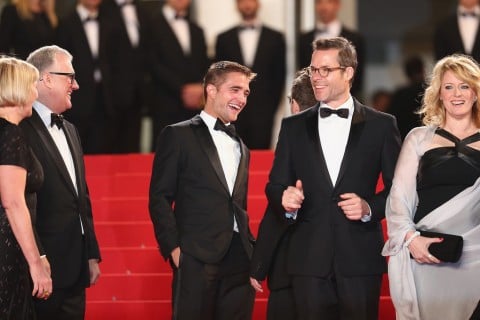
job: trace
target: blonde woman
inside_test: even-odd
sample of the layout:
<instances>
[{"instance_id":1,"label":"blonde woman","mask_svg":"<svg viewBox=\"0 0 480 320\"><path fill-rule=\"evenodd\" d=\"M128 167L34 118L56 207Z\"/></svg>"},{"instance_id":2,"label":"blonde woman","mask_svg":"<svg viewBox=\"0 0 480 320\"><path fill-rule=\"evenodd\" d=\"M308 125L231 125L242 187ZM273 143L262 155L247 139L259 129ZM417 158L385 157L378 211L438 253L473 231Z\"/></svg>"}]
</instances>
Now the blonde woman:
<instances>
[{"instance_id":1,"label":"blonde woman","mask_svg":"<svg viewBox=\"0 0 480 320\"><path fill-rule=\"evenodd\" d=\"M424 126L413 129L407 136L401 150L386 208L389 238L382 253L389 256L389 280L392 299L396 309L397 319L418 319L425 320L436 319L456 320L479 319L471 318L480 298L480 119L478 100L480 93L480 68L472 58L462 55L452 55L438 61L434 68L421 110ZM445 234L463 237L463 247L457 246L458 250L448 250L447 246L455 243ZM424 236L425 231L441 233L432 237ZM447 252L456 257L450 261Z\"/></svg>"},{"instance_id":2,"label":"blonde woman","mask_svg":"<svg viewBox=\"0 0 480 320\"><path fill-rule=\"evenodd\" d=\"M55 0L13 0L11 5L6 5L2 12L0 20L0 53L14 55L19 58L26 59L29 53L42 46L52 44L55 39L55 29L58 23L58 19L55 12Z\"/></svg>"},{"instance_id":3,"label":"blonde woman","mask_svg":"<svg viewBox=\"0 0 480 320\"><path fill-rule=\"evenodd\" d=\"M32 296L46 300L52 292L52 283L49 273L48 263L46 257L42 258L36 243L32 225L35 211L35 196L34 191L41 185L43 178L43 172L39 162L35 159L26 142L18 125L21 120L31 115L33 103L37 97L36 82L39 76L38 71L31 65L23 61L13 58L0 58L0 213L0 319L35 319ZM30 214L27 202L30 206Z\"/></svg>"}]
</instances>

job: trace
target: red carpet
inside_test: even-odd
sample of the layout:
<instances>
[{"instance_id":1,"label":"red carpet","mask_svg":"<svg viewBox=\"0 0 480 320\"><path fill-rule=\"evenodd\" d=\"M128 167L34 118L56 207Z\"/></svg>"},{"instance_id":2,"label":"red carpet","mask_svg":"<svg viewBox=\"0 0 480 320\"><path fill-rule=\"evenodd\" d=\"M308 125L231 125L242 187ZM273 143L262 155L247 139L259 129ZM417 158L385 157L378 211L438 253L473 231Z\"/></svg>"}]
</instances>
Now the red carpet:
<instances>
[{"instance_id":1,"label":"red carpet","mask_svg":"<svg viewBox=\"0 0 480 320\"><path fill-rule=\"evenodd\" d=\"M87 178L92 202L96 231L103 258L101 265L102 274L98 284L87 290L87 320L114 319L133 319L138 320L149 319L164 320L171 319L171 275L169 266L159 254L148 212L148 191L153 155L133 155L99 156L85 156ZM252 151L251 157L248 204L252 232L256 233L266 205L264 191L273 158L272 151ZM379 320L395 319L393 307L388 292L388 281L383 281ZM256 296L254 320L265 320L267 293Z\"/></svg>"}]
</instances>

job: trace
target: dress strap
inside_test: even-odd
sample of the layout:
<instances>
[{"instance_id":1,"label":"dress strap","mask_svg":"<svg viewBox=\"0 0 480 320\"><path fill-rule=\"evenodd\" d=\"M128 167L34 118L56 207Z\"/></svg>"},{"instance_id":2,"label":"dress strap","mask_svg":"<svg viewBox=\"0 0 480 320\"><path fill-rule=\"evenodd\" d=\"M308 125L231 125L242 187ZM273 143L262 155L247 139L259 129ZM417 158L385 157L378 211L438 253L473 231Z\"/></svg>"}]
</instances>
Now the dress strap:
<instances>
[{"instance_id":1,"label":"dress strap","mask_svg":"<svg viewBox=\"0 0 480 320\"><path fill-rule=\"evenodd\" d=\"M437 128L435 132L437 134L453 142L456 146L459 145L465 146L469 144L480 140L480 132L478 132L472 135L461 140L460 139L449 132L442 128Z\"/></svg>"}]
</instances>

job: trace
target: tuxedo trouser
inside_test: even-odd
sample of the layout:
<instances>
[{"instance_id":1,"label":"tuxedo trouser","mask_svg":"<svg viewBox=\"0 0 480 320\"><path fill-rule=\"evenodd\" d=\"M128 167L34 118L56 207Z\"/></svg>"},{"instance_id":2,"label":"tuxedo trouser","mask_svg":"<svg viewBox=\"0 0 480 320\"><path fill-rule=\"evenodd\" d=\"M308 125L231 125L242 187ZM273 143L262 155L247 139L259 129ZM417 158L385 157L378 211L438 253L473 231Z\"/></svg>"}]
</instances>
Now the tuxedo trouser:
<instances>
[{"instance_id":1,"label":"tuxedo trouser","mask_svg":"<svg viewBox=\"0 0 480 320\"><path fill-rule=\"evenodd\" d=\"M480 320L480 300L479 303L478 303L476 308L470 318L470 320Z\"/></svg>"},{"instance_id":2,"label":"tuxedo trouser","mask_svg":"<svg viewBox=\"0 0 480 320\"><path fill-rule=\"evenodd\" d=\"M267 309L267 320L296 320L296 314L294 298L293 294L292 287L283 288L270 291L268 300Z\"/></svg>"},{"instance_id":3,"label":"tuxedo trouser","mask_svg":"<svg viewBox=\"0 0 480 320\"><path fill-rule=\"evenodd\" d=\"M173 286L173 320L246 320L251 319L255 293L249 282L249 259L244 249L239 235L235 231L230 247L225 257L217 264L206 264L186 253L182 253L179 268L174 271Z\"/></svg>"},{"instance_id":4,"label":"tuxedo trouser","mask_svg":"<svg viewBox=\"0 0 480 320\"><path fill-rule=\"evenodd\" d=\"M375 275L348 277L342 276L337 274L324 278L294 275L292 278L292 283L298 320L377 320L382 277L381 275Z\"/></svg>"}]
</instances>

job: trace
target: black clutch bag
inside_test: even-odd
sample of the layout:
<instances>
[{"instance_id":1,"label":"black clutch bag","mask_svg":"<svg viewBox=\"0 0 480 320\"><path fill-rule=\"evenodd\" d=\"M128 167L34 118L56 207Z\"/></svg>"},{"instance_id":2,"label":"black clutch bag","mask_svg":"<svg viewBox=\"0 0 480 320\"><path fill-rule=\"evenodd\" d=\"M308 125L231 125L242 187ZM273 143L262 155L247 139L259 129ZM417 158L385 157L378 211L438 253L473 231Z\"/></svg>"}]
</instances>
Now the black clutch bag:
<instances>
[{"instance_id":1,"label":"black clutch bag","mask_svg":"<svg viewBox=\"0 0 480 320\"><path fill-rule=\"evenodd\" d=\"M460 258L462 254L463 246L463 239L461 236L442 233L426 231L418 230L421 236L432 238L443 238L444 240L439 243L432 243L429 247L429 252L438 259L444 262L457 262Z\"/></svg>"}]
</instances>

